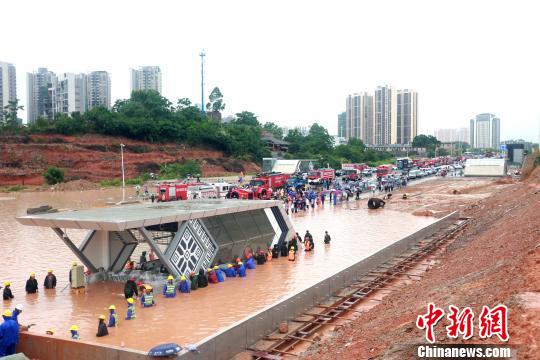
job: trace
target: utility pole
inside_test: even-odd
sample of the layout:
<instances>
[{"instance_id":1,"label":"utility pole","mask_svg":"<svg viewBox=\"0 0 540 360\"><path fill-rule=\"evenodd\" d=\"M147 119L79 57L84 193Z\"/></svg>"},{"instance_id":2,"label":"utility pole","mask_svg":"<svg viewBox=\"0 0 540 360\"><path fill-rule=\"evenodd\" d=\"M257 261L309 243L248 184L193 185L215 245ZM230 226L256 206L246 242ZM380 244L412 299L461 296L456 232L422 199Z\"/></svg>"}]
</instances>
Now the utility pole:
<instances>
[{"instance_id":1,"label":"utility pole","mask_svg":"<svg viewBox=\"0 0 540 360\"><path fill-rule=\"evenodd\" d=\"M204 58L206 54L205 53L204 49L200 52L199 56L201 57L201 112L204 116L205 110L205 106L204 101L205 103L204 88Z\"/></svg>"}]
</instances>

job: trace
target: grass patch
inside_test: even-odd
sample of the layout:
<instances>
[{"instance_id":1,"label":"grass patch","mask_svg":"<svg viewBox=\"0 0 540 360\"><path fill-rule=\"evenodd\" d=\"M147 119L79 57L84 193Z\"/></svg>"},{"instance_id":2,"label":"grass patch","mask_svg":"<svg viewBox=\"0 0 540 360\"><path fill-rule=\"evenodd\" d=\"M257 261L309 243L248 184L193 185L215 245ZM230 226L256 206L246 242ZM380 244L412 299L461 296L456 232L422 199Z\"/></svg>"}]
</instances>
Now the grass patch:
<instances>
[{"instance_id":1,"label":"grass patch","mask_svg":"<svg viewBox=\"0 0 540 360\"><path fill-rule=\"evenodd\" d=\"M13 185L15 186L8 187L7 190L9 192L16 192L21 191L25 189L26 189L26 187L22 185Z\"/></svg>"}]
</instances>

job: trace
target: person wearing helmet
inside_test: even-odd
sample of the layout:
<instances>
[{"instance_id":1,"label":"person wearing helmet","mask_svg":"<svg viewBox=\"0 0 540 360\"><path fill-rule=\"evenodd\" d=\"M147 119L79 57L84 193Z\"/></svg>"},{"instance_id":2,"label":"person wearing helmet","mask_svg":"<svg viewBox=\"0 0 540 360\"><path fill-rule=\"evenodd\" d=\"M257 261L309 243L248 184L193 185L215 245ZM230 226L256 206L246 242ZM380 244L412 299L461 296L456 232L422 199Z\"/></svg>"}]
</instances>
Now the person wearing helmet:
<instances>
[{"instance_id":1,"label":"person wearing helmet","mask_svg":"<svg viewBox=\"0 0 540 360\"><path fill-rule=\"evenodd\" d=\"M13 313L9 310L4 310L2 318L3 316L4 322L0 326L0 357L10 355L16 354L16 346L19 341L19 327L17 323L12 318Z\"/></svg>"},{"instance_id":2,"label":"person wearing helmet","mask_svg":"<svg viewBox=\"0 0 540 360\"><path fill-rule=\"evenodd\" d=\"M44 287L47 289L54 289L56 286L57 281L52 269L49 269L48 272L47 276L45 278L44 283Z\"/></svg>"},{"instance_id":3,"label":"person wearing helmet","mask_svg":"<svg viewBox=\"0 0 540 360\"><path fill-rule=\"evenodd\" d=\"M131 277L130 279L126 281L124 288L124 294L126 299L136 297L138 297L138 291L137 286L135 281L135 277Z\"/></svg>"},{"instance_id":4,"label":"person wearing helmet","mask_svg":"<svg viewBox=\"0 0 540 360\"><path fill-rule=\"evenodd\" d=\"M127 301L128 305L126 318L124 319L128 320L135 319L136 317L135 310L134 299L132 298L128 298Z\"/></svg>"},{"instance_id":5,"label":"person wearing helmet","mask_svg":"<svg viewBox=\"0 0 540 360\"><path fill-rule=\"evenodd\" d=\"M180 278L180 280L178 288L179 292L184 293L189 293L190 291L191 284L190 281L187 280L186 276L182 275Z\"/></svg>"},{"instance_id":6,"label":"person wearing helmet","mask_svg":"<svg viewBox=\"0 0 540 360\"><path fill-rule=\"evenodd\" d=\"M235 269L233 265L229 263L224 271L226 277L236 277L237 274Z\"/></svg>"},{"instance_id":7,"label":"person wearing helmet","mask_svg":"<svg viewBox=\"0 0 540 360\"><path fill-rule=\"evenodd\" d=\"M105 323L105 318L104 314L99 316L98 331L96 335L98 337L102 337L108 335L109 335L107 327Z\"/></svg>"},{"instance_id":8,"label":"person wearing helmet","mask_svg":"<svg viewBox=\"0 0 540 360\"><path fill-rule=\"evenodd\" d=\"M80 340L80 337L78 333L78 326L76 325L72 325L70 328L71 335L71 339L76 340Z\"/></svg>"},{"instance_id":9,"label":"person wearing helmet","mask_svg":"<svg viewBox=\"0 0 540 360\"><path fill-rule=\"evenodd\" d=\"M141 305L144 307L149 307L155 305L155 303L153 293L153 289L150 287L143 287L143 293L141 297Z\"/></svg>"},{"instance_id":10,"label":"person wearing helmet","mask_svg":"<svg viewBox=\"0 0 540 360\"><path fill-rule=\"evenodd\" d=\"M218 282L224 282L224 276L222 270L217 266L218 265L214 266L214 271L217 277Z\"/></svg>"},{"instance_id":11,"label":"person wearing helmet","mask_svg":"<svg viewBox=\"0 0 540 360\"><path fill-rule=\"evenodd\" d=\"M241 277L246 277L246 268L243 263L244 262L240 262L242 261L238 262L239 267L238 270L238 276Z\"/></svg>"},{"instance_id":12,"label":"person wearing helmet","mask_svg":"<svg viewBox=\"0 0 540 360\"><path fill-rule=\"evenodd\" d=\"M192 291L197 290L198 288L198 276L197 276L194 271L190 272L190 281L191 285L190 287Z\"/></svg>"},{"instance_id":13,"label":"person wearing helmet","mask_svg":"<svg viewBox=\"0 0 540 360\"><path fill-rule=\"evenodd\" d=\"M30 275L29 279L26 282L26 284L25 289L28 294L33 294L38 292L38 283L35 277L35 273L33 271Z\"/></svg>"},{"instance_id":14,"label":"person wearing helmet","mask_svg":"<svg viewBox=\"0 0 540 360\"><path fill-rule=\"evenodd\" d=\"M109 316L108 327L114 327L118 326L118 316L116 312L116 308L115 305L110 305L108 309L109 311Z\"/></svg>"},{"instance_id":15,"label":"person wearing helmet","mask_svg":"<svg viewBox=\"0 0 540 360\"><path fill-rule=\"evenodd\" d=\"M197 278L198 282L198 288L203 288L208 286L208 281L207 277L204 272L204 269L200 268L199 271Z\"/></svg>"},{"instance_id":16,"label":"person wearing helmet","mask_svg":"<svg viewBox=\"0 0 540 360\"><path fill-rule=\"evenodd\" d=\"M12 284L8 281L5 281L4 284L3 296L3 300L10 300L14 298L13 294L12 294L10 286Z\"/></svg>"},{"instance_id":17,"label":"person wearing helmet","mask_svg":"<svg viewBox=\"0 0 540 360\"><path fill-rule=\"evenodd\" d=\"M325 231L324 243L326 244L330 244L331 240L331 238L329 234L328 235L328 231Z\"/></svg>"},{"instance_id":18,"label":"person wearing helmet","mask_svg":"<svg viewBox=\"0 0 540 360\"><path fill-rule=\"evenodd\" d=\"M164 285L163 290L163 295L168 298L174 298L176 295L176 287L174 284L174 279L172 275L169 275L167 278L167 283Z\"/></svg>"},{"instance_id":19,"label":"person wearing helmet","mask_svg":"<svg viewBox=\"0 0 540 360\"><path fill-rule=\"evenodd\" d=\"M208 282L214 284L218 283L218 281L217 276L215 272L212 268L208 268L207 272L208 276Z\"/></svg>"},{"instance_id":20,"label":"person wearing helmet","mask_svg":"<svg viewBox=\"0 0 540 360\"><path fill-rule=\"evenodd\" d=\"M18 320L18 316L22 313L23 307L23 305L21 304L17 304L15 308L12 312L12 319L18 323L16 324L19 324Z\"/></svg>"}]
</instances>

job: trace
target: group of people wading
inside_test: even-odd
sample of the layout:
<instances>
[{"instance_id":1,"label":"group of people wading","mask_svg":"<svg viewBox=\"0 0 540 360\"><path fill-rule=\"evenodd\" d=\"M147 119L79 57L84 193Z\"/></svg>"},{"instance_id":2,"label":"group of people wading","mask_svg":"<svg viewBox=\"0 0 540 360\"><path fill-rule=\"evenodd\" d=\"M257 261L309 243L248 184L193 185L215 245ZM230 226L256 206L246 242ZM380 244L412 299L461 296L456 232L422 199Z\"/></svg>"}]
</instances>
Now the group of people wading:
<instances>
[{"instance_id":1,"label":"group of people wading","mask_svg":"<svg viewBox=\"0 0 540 360\"><path fill-rule=\"evenodd\" d=\"M296 255L301 245L305 246L304 247L304 251L309 252L314 250L315 244L312 234L307 230L304 236L303 241L299 233L295 233L290 241L285 241L281 246L277 244L271 249L271 256L275 258L279 257L280 255L284 257L287 256L289 261L296 261ZM327 231L325 231L324 244L330 244L331 238Z\"/></svg>"}]
</instances>

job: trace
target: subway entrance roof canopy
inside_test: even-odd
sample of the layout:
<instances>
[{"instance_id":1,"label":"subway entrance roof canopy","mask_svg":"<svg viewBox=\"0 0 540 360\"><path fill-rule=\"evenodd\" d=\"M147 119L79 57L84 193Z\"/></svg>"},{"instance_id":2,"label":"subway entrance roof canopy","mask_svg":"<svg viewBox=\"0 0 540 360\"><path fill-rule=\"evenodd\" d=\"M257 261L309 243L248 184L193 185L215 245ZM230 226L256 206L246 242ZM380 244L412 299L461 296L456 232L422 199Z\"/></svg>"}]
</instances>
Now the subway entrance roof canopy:
<instances>
[{"instance_id":1,"label":"subway entrance roof canopy","mask_svg":"<svg viewBox=\"0 0 540 360\"><path fill-rule=\"evenodd\" d=\"M176 276L185 275L216 263L229 262L235 256L241 256L246 248L257 249L283 243L295 233L292 226L279 201L259 200L200 199L196 200L120 206L22 216L17 219L22 225L50 227L92 272L97 272L101 267L104 271L116 273L121 271L139 243L147 242L170 273ZM88 233L78 248L62 229L87 229Z\"/></svg>"}]
</instances>

